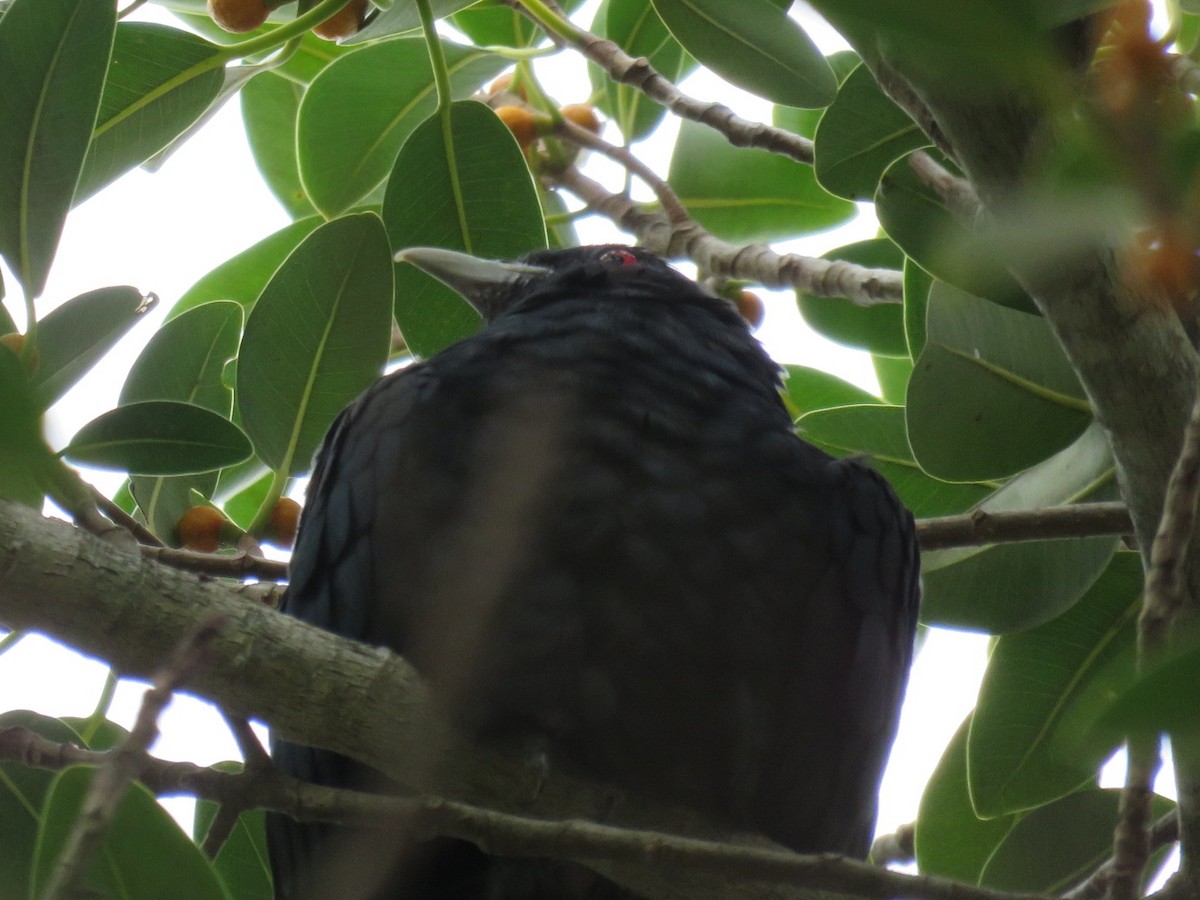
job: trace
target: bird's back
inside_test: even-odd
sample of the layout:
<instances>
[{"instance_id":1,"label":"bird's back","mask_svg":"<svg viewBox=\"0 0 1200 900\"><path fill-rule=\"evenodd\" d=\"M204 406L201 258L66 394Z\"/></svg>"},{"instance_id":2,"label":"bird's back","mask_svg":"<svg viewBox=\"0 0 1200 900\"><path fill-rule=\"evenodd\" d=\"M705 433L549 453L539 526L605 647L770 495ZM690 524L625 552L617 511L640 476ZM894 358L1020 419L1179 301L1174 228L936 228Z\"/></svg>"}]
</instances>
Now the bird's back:
<instances>
[{"instance_id":1,"label":"bird's back","mask_svg":"<svg viewBox=\"0 0 1200 900\"><path fill-rule=\"evenodd\" d=\"M550 765L683 805L802 850L865 854L874 820L874 800L907 672L916 612L916 559L911 520L882 479L859 462L835 460L796 438L777 392L777 371L731 309L697 289L681 290L678 276L620 281L574 282L532 294L478 335L423 363L382 380L344 413L326 441L302 523L287 600L288 612L343 634L392 648L415 664L462 727L483 740L514 742L545 751ZM281 756L299 775L342 782L346 770L328 754L292 747ZM500 890L494 897L542 897L532 889Z\"/></svg>"}]
</instances>

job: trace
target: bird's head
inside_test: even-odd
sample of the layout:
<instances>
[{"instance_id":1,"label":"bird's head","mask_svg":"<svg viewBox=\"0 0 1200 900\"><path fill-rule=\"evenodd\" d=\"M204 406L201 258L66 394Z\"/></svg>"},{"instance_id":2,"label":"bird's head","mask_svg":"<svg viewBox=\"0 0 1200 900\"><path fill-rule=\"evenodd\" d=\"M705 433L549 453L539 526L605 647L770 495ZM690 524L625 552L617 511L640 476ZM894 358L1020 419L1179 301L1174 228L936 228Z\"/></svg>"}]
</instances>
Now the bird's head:
<instances>
[{"instance_id":1,"label":"bird's head","mask_svg":"<svg viewBox=\"0 0 1200 900\"><path fill-rule=\"evenodd\" d=\"M672 268L659 257L645 250L615 244L535 251L514 261L489 260L442 248L416 247L398 252L395 260L413 265L455 290L477 310L487 323L513 307L517 301L556 290L620 288L640 284L662 293L711 296L705 289Z\"/></svg>"}]
</instances>

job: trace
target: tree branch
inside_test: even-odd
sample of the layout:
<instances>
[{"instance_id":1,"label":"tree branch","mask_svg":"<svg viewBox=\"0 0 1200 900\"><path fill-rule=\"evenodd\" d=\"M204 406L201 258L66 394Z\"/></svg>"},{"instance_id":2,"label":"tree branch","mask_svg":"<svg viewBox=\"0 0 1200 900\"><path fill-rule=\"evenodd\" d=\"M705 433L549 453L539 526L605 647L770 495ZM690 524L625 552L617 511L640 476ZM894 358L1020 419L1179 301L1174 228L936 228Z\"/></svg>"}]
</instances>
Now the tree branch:
<instances>
[{"instance_id":1,"label":"tree branch","mask_svg":"<svg viewBox=\"0 0 1200 900\"><path fill-rule=\"evenodd\" d=\"M694 99L680 92L672 82L653 69L648 59L630 57L615 43L591 33L549 10L542 3L511 0L510 4L542 27L558 46L571 46L605 71L615 82L630 85L682 118L702 123L720 132L733 146L757 148L788 157L805 164L812 164L814 157L812 141L792 132L744 119L722 104Z\"/></svg>"},{"instance_id":2,"label":"tree branch","mask_svg":"<svg viewBox=\"0 0 1200 900\"><path fill-rule=\"evenodd\" d=\"M149 758L144 768L143 783L157 794L189 793L225 804L276 810L303 821L328 821L346 825L402 829L419 840L441 835L467 840L500 855L560 858L595 863L628 863L646 872L659 871L658 878L687 879L694 896L714 896L714 884L736 879L739 896L765 898L801 897L801 888L831 891L866 898L911 897L926 900L1034 900L1042 895L1004 893L958 883L939 877L909 875L830 854L805 855L768 847L733 845L654 832L613 827L585 821L551 821L498 812L437 797L397 797L310 785L274 770L236 773ZM116 751L95 752L53 742L20 727L0 730L0 760L13 760L54 770L75 764L108 766Z\"/></svg>"},{"instance_id":3,"label":"tree branch","mask_svg":"<svg viewBox=\"0 0 1200 900\"><path fill-rule=\"evenodd\" d=\"M762 243L740 246L717 239L692 220L674 226L663 215L642 210L627 196L614 194L573 167L569 168L553 176L553 183L569 190L595 211L609 217L619 226L634 233L640 243L659 255L672 258L690 258L708 274L719 277L751 280L771 288L791 288L820 296L845 298L860 306L903 302L902 274L895 270L867 268L842 261L820 259L791 254L778 254Z\"/></svg>"},{"instance_id":4,"label":"tree branch","mask_svg":"<svg viewBox=\"0 0 1200 900\"><path fill-rule=\"evenodd\" d=\"M157 723L159 716L175 692L205 661L205 651L223 624L221 617L214 617L201 625L181 643L166 665L156 674L152 688L146 692L133 729L119 746L109 753L92 780L78 816L49 877L48 883L42 895L47 900L76 897L82 891L82 880L102 842L127 787L137 777L147 757L147 750L158 734Z\"/></svg>"},{"instance_id":5,"label":"tree branch","mask_svg":"<svg viewBox=\"0 0 1200 900\"><path fill-rule=\"evenodd\" d=\"M922 551L1008 542L1132 534L1132 524L1125 504L1113 502L1080 504L1060 507L1006 512L989 512L979 509L962 515L922 519L916 522L918 536Z\"/></svg>"}]
</instances>

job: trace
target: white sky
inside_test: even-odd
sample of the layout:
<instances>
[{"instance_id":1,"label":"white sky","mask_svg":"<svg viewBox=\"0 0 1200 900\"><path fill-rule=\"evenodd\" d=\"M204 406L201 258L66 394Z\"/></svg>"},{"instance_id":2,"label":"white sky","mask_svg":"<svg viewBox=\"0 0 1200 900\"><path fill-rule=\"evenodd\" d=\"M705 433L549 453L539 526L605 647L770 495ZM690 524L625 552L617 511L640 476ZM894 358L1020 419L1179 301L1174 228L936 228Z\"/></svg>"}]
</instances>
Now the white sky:
<instances>
[{"instance_id":1,"label":"white sky","mask_svg":"<svg viewBox=\"0 0 1200 900\"><path fill-rule=\"evenodd\" d=\"M129 283L162 298L158 313L140 325L88 377L49 412L46 432L55 447L64 445L79 426L115 404L127 368L175 300L204 273L290 221L259 178L247 146L236 100L176 152L156 174L135 170L78 207L69 217L39 314L90 288ZM913 671L900 734L885 781L879 823L881 833L914 819L921 791L954 730L973 705L985 661L984 637L938 631L927 641ZM106 667L34 635L0 658L0 710L27 708L52 716L89 714L103 684ZM760 292L767 300L767 319L759 335L775 359L822 368L874 391L876 382L865 354L831 344L803 326L790 293ZM178 696L160 720L162 736L152 750L162 757L208 764L237 756L236 747L213 709L192 697ZM745 117L769 121L770 106L702 71L684 83L683 89L696 96L717 96ZM874 236L876 225L869 213L849 227L777 248L816 255L841 244ZM544 79L561 102L581 102L589 91L581 65L573 58ZM127 726L133 721L144 686L124 681L111 708L111 718ZM673 128L639 153L657 172L667 172ZM609 225L595 218L579 223L581 238L592 243L625 239ZM18 283L5 271L9 310L20 324ZM111 473L86 473L109 493L121 482ZM588 172L602 179L615 170L603 160L592 162ZM190 822L190 801L169 801L170 809ZM139 11L139 18L174 21L152 6ZM824 33L816 35L826 51L833 49Z\"/></svg>"}]
</instances>

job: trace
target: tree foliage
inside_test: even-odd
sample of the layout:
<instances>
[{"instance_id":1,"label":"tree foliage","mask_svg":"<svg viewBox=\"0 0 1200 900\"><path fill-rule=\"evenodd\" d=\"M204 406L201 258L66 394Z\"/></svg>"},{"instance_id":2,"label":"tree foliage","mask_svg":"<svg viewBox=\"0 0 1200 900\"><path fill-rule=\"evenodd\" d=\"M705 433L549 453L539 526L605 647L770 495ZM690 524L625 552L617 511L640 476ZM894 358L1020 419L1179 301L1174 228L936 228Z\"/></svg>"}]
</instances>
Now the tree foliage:
<instances>
[{"instance_id":1,"label":"tree foliage","mask_svg":"<svg viewBox=\"0 0 1200 900\"><path fill-rule=\"evenodd\" d=\"M1112 858L1118 821L1142 850L1115 852L1138 881L1147 820L1174 807L1097 787L1098 766L1130 736L1171 734L1181 784L1196 782L1193 698L1200 658L1186 637L1200 594L1186 485L1168 488L1196 390L1200 227L1196 111L1200 9L1172 1L1168 35L1150 37L1147 4L1109 0L817 0L812 4L854 48L823 57L783 0L607 0L577 16L543 0L395 0L372 8L352 0L355 27L336 45L310 33L342 0L298 0L238 38L217 27L198 0L168 0L176 26L128 20L109 2L11 0L0 19L0 249L9 277L0 292L0 497L39 510L46 496L109 541L129 528L142 544L251 550L295 530L280 500L307 466L331 419L391 363L430 355L477 329L478 317L459 297L392 256L409 245L443 246L498 258L574 241L577 216L600 214L663 255L692 260L720 293L746 304L745 286L789 287L812 329L873 356L882 388L877 397L811 368L789 367L786 388L802 436L837 455L866 455L920 519L1126 501L1133 532L971 543L923 552L925 626L975 629L996 636L978 704L937 763L914 826L919 871L1003 891L1066 892ZM40 298L71 208L135 167L162 158L236 95L260 174L294 222L219 265L176 301L128 374L116 409L101 410L61 449L42 438L41 418L155 303L131 287L99 285L42 316ZM170 867L173 897L269 897L259 812L247 812L211 861L200 849L215 813L202 806L193 837L181 835L140 785L125 793L85 880L102 893L162 897L158 876ZM86 771L30 769L7 756L0 769L0 897L34 897L44 890L90 784ZM852 218L861 202L873 203L881 233L814 259L773 252L767 243L819 232ZM605 129L587 111L564 114L532 61L562 53L587 72ZM700 65L774 104L770 122L755 122L675 85ZM12 711L0 723L97 750L125 741L110 723L65 721ZM581 168L588 153L609 156L654 193L654 203L634 201L626 184L602 186ZM667 173L639 161L640 141L681 118ZM70 463L116 468L129 478L113 498L97 498ZM1184 885L1195 888L1197 809L1179 809ZM85 639L0 603L0 623L26 622L91 650ZM169 632L155 646L164 661L185 635ZM204 571L197 553L163 558ZM211 574L236 575L214 557Z\"/></svg>"}]
</instances>

